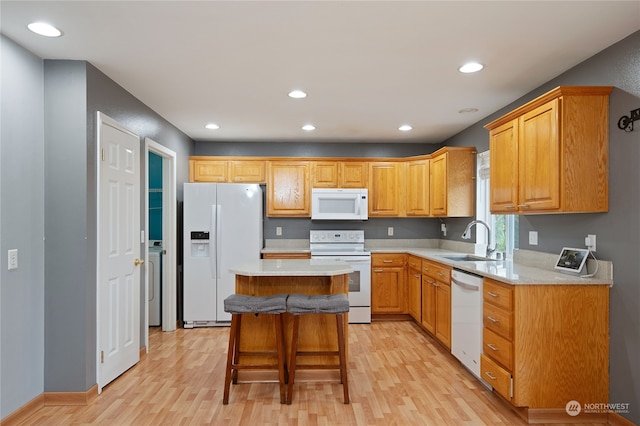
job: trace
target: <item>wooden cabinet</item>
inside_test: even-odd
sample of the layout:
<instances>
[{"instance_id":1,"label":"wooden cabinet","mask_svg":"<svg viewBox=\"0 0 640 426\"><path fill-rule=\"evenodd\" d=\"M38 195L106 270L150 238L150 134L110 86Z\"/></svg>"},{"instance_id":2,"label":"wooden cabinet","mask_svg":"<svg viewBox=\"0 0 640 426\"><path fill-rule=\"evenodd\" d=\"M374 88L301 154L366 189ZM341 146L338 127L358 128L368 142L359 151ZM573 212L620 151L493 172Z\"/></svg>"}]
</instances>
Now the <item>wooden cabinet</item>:
<instances>
[{"instance_id":1,"label":"wooden cabinet","mask_svg":"<svg viewBox=\"0 0 640 426\"><path fill-rule=\"evenodd\" d=\"M561 86L541 96L485 126L490 132L491 174L490 178L491 206L492 213L557 213L608 212L608 100L612 87L575 87Z\"/></svg>"},{"instance_id":2,"label":"wooden cabinet","mask_svg":"<svg viewBox=\"0 0 640 426\"><path fill-rule=\"evenodd\" d=\"M422 287L421 258L415 256L409 255L407 262L407 288L408 292L407 299L407 311L416 322L420 323L422 319L421 317L422 309Z\"/></svg>"},{"instance_id":3,"label":"wooden cabinet","mask_svg":"<svg viewBox=\"0 0 640 426\"><path fill-rule=\"evenodd\" d=\"M422 326L449 349L451 345L451 268L445 265L422 259Z\"/></svg>"},{"instance_id":4,"label":"wooden cabinet","mask_svg":"<svg viewBox=\"0 0 640 426\"><path fill-rule=\"evenodd\" d=\"M404 197L403 192L403 176L402 169L403 163L399 162L373 162L369 164L369 217L396 217L402 214L401 203Z\"/></svg>"},{"instance_id":5,"label":"wooden cabinet","mask_svg":"<svg viewBox=\"0 0 640 426\"><path fill-rule=\"evenodd\" d=\"M374 253L372 256L372 271L371 278L372 298L371 302L372 306L372 314L399 314L406 313L405 290L405 254L394 254Z\"/></svg>"},{"instance_id":6,"label":"wooden cabinet","mask_svg":"<svg viewBox=\"0 0 640 426\"><path fill-rule=\"evenodd\" d=\"M310 188L310 165L308 161L268 161L267 166L267 216L282 216L311 217Z\"/></svg>"},{"instance_id":7,"label":"wooden cabinet","mask_svg":"<svg viewBox=\"0 0 640 426\"><path fill-rule=\"evenodd\" d=\"M359 161L312 161L312 187L317 188L367 188L368 163Z\"/></svg>"},{"instance_id":8,"label":"wooden cabinet","mask_svg":"<svg viewBox=\"0 0 640 426\"><path fill-rule=\"evenodd\" d=\"M190 157L190 182L208 182L225 183L229 182L242 183L264 183L265 179L266 161L262 160L236 159L231 160L218 157L211 158L203 157Z\"/></svg>"},{"instance_id":9,"label":"wooden cabinet","mask_svg":"<svg viewBox=\"0 0 640 426\"><path fill-rule=\"evenodd\" d=\"M605 285L522 285L512 286L485 277L483 292L483 354L481 358L481 377L493 386L495 390L517 407L527 407L527 414L531 420L538 414L566 416L565 407L568 401L606 401L608 397L609 322L609 287Z\"/></svg>"},{"instance_id":10,"label":"wooden cabinet","mask_svg":"<svg viewBox=\"0 0 640 426\"><path fill-rule=\"evenodd\" d=\"M429 168L430 172L429 192L430 196L430 212L431 216L462 217L469 217L474 215L475 186L474 181L475 148L457 148L449 147L439 150L438 154L431 159Z\"/></svg>"},{"instance_id":11,"label":"wooden cabinet","mask_svg":"<svg viewBox=\"0 0 640 426\"><path fill-rule=\"evenodd\" d=\"M338 163L339 169L339 186L345 188L368 188L368 163L361 161L341 161Z\"/></svg>"},{"instance_id":12,"label":"wooden cabinet","mask_svg":"<svg viewBox=\"0 0 640 426\"><path fill-rule=\"evenodd\" d=\"M262 256L263 259L310 259L312 254L305 252L280 252L276 253L272 252L270 253L263 253Z\"/></svg>"},{"instance_id":13,"label":"wooden cabinet","mask_svg":"<svg viewBox=\"0 0 640 426\"><path fill-rule=\"evenodd\" d=\"M229 163L229 181L236 183L266 183L266 161L262 160L231 160Z\"/></svg>"},{"instance_id":14,"label":"wooden cabinet","mask_svg":"<svg viewBox=\"0 0 640 426\"><path fill-rule=\"evenodd\" d=\"M405 201L405 209L406 215L411 217L426 216L430 215L429 202L429 198L430 160L426 158L424 159L414 160L406 163L406 189L407 193Z\"/></svg>"},{"instance_id":15,"label":"wooden cabinet","mask_svg":"<svg viewBox=\"0 0 640 426\"><path fill-rule=\"evenodd\" d=\"M311 174L312 178L312 188L337 188L339 184L338 180L339 172L338 161L313 161Z\"/></svg>"},{"instance_id":16,"label":"wooden cabinet","mask_svg":"<svg viewBox=\"0 0 640 426\"><path fill-rule=\"evenodd\" d=\"M223 182L227 182L228 178L228 163L224 160L210 160L202 159L200 160L190 160L190 182L213 182L218 183Z\"/></svg>"}]
</instances>

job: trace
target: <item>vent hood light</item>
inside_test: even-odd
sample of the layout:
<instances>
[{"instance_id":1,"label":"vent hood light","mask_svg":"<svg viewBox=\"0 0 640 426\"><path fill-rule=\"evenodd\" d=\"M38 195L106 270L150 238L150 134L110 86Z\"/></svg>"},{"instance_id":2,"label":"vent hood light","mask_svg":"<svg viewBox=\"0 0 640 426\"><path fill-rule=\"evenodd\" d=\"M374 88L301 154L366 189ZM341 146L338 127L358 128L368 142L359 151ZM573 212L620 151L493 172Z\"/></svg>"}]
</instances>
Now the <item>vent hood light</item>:
<instances>
[{"instance_id":1,"label":"vent hood light","mask_svg":"<svg viewBox=\"0 0 640 426\"><path fill-rule=\"evenodd\" d=\"M205 127L206 128L210 130L214 130L219 129L219 126L217 124L213 123L208 123L210 124L206 124Z\"/></svg>"},{"instance_id":2,"label":"vent hood light","mask_svg":"<svg viewBox=\"0 0 640 426\"><path fill-rule=\"evenodd\" d=\"M412 130L412 126L408 125L403 125L399 127L398 130L405 132Z\"/></svg>"},{"instance_id":3,"label":"vent hood light","mask_svg":"<svg viewBox=\"0 0 640 426\"><path fill-rule=\"evenodd\" d=\"M472 73L477 72L483 69L485 67L481 64L476 62L470 62L463 65L459 68L459 71L463 73Z\"/></svg>"},{"instance_id":4,"label":"vent hood light","mask_svg":"<svg viewBox=\"0 0 640 426\"><path fill-rule=\"evenodd\" d=\"M49 24L42 22L35 22L27 25L27 28L36 34L48 37L58 37L62 35L61 31L55 27Z\"/></svg>"},{"instance_id":5,"label":"vent hood light","mask_svg":"<svg viewBox=\"0 0 640 426\"><path fill-rule=\"evenodd\" d=\"M292 98L299 99L304 98L308 95L306 93L300 90L294 90L290 92L289 92L288 96Z\"/></svg>"}]
</instances>

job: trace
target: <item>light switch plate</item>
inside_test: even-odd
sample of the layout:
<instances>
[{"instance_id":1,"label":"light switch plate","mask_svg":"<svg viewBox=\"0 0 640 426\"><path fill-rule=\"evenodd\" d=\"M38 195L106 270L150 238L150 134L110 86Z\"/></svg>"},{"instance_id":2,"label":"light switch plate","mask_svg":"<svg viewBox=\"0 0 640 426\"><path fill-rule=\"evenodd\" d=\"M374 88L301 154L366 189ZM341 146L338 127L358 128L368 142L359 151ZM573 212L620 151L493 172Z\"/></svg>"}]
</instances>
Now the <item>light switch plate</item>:
<instances>
[{"instance_id":1,"label":"light switch plate","mask_svg":"<svg viewBox=\"0 0 640 426\"><path fill-rule=\"evenodd\" d=\"M538 245L538 232L536 231L529 231L529 245Z\"/></svg>"},{"instance_id":2,"label":"light switch plate","mask_svg":"<svg viewBox=\"0 0 640 426\"><path fill-rule=\"evenodd\" d=\"M11 249L9 250L8 251L8 270L13 270L18 268L18 250L16 249Z\"/></svg>"}]
</instances>

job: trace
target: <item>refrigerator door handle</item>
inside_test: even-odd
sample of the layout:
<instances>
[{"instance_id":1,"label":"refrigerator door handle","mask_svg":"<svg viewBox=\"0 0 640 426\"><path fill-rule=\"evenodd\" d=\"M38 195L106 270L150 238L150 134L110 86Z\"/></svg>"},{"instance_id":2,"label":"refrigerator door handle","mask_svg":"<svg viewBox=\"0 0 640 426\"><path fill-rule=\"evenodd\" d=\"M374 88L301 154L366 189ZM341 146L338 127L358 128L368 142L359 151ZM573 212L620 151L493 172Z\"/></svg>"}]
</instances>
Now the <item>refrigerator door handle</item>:
<instances>
[{"instance_id":1,"label":"refrigerator door handle","mask_svg":"<svg viewBox=\"0 0 640 426\"><path fill-rule=\"evenodd\" d=\"M221 273L219 265L221 265L221 243L222 245L221 238L221 225L222 221L221 219L222 205L218 204L216 207L216 223L215 250L216 272L216 278L219 279L221 278Z\"/></svg>"},{"instance_id":2,"label":"refrigerator door handle","mask_svg":"<svg viewBox=\"0 0 640 426\"><path fill-rule=\"evenodd\" d=\"M212 278L216 278L217 262L217 242L218 238L216 226L217 220L217 205L213 204L211 207L210 222L210 227L211 233L209 241L209 247L210 252L209 254L210 272Z\"/></svg>"}]
</instances>

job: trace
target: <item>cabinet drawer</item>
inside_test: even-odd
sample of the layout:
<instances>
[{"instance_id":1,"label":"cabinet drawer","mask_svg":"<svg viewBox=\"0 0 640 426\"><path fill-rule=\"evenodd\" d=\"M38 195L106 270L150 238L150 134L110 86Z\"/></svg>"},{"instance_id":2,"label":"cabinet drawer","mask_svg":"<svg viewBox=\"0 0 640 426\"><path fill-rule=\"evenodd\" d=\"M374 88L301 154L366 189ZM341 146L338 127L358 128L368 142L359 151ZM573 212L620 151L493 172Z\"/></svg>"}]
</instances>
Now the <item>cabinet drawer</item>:
<instances>
[{"instance_id":1,"label":"cabinet drawer","mask_svg":"<svg viewBox=\"0 0 640 426\"><path fill-rule=\"evenodd\" d=\"M505 285L500 284L490 279L484 278L483 293L484 300L508 311L513 311L513 289Z\"/></svg>"},{"instance_id":2,"label":"cabinet drawer","mask_svg":"<svg viewBox=\"0 0 640 426\"><path fill-rule=\"evenodd\" d=\"M511 400L512 396L512 381L511 374L506 370L499 366L495 362L485 355L481 353L480 364L481 377L494 388L494 390L508 400Z\"/></svg>"},{"instance_id":3,"label":"cabinet drawer","mask_svg":"<svg viewBox=\"0 0 640 426\"><path fill-rule=\"evenodd\" d=\"M485 327L505 338L511 340L513 339L513 317L512 313L488 303L484 303L483 308L483 323Z\"/></svg>"},{"instance_id":4,"label":"cabinet drawer","mask_svg":"<svg viewBox=\"0 0 640 426\"><path fill-rule=\"evenodd\" d=\"M432 262L431 261L423 260L422 263L422 273L436 279L437 280L445 283L450 284L451 273L451 269L449 267Z\"/></svg>"},{"instance_id":5,"label":"cabinet drawer","mask_svg":"<svg viewBox=\"0 0 640 426\"><path fill-rule=\"evenodd\" d=\"M513 370L513 345L511 341L502 337L486 328L483 328L483 352L505 367L509 370Z\"/></svg>"},{"instance_id":6,"label":"cabinet drawer","mask_svg":"<svg viewBox=\"0 0 640 426\"><path fill-rule=\"evenodd\" d=\"M405 254L389 254L381 253L379 254L372 254L372 267L404 267Z\"/></svg>"},{"instance_id":7,"label":"cabinet drawer","mask_svg":"<svg viewBox=\"0 0 640 426\"><path fill-rule=\"evenodd\" d=\"M413 269L419 271L421 270L422 260L421 258L414 256L410 255L409 257L408 255L408 261L407 261L409 269Z\"/></svg>"}]
</instances>

